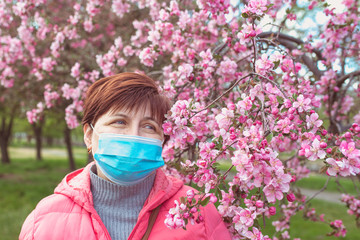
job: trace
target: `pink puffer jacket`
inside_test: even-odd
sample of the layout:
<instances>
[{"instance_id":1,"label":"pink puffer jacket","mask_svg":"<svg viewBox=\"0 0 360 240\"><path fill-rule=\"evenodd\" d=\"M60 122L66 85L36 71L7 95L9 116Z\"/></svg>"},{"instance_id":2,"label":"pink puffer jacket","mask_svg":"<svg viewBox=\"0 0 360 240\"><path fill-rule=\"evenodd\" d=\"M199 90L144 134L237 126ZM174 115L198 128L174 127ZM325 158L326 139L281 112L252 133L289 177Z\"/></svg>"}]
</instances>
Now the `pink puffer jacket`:
<instances>
[{"instance_id":1,"label":"pink puffer jacket","mask_svg":"<svg viewBox=\"0 0 360 240\"><path fill-rule=\"evenodd\" d=\"M66 240L80 239L91 240L99 239L106 240L111 239L109 234L93 206L93 200L90 188L90 181L89 170L91 163L87 167L73 172L67 175L55 190L55 193L41 200L37 206L27 218L22 227L19 239L24 240L36 239L37 240ZM174 206L174 200L178 200L182 196L186 195L186 191L191 188L186 186L179 180L171 177L167 177L161 170L157 170L155 181L152 189L138 217L138 220L128 239L137 240L142 238L146 231L151 211L161 204L161 207L149 237L150 240L193 239L199 240L203 239L224 240L231 239L230 235L215 207L210 204L203 208L201 213L204 218L204 222L195 225L187 224L187 230L180 229L172 230L167 228L164 223L166 213Z\"/></svg>"}]
</instances>

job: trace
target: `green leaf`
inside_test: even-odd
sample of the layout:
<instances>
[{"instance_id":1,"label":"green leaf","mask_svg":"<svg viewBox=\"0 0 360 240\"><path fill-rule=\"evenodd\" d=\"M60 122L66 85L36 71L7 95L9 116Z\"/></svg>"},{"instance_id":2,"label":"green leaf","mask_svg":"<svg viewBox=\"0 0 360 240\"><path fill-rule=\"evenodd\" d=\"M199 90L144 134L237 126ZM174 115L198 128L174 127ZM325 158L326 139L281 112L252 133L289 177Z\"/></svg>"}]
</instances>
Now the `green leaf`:
<instances>
[{"instance_id":1,"label":"green leaf","mask_svg":"<svg viewBox=\"0 0 360 240\"><path fill-rule=\"evenodd\" d=\"M280 103L278 104L283 104L284 103L284 99L282 97L278 96L276 97L278 102Z\"/></svg>"},{"instance_id":2,"label":"green leaf","mask_svg":"<svg viewBox=\"0 0 360 240\"><path fill-rule=\"evenodd\" d=\"M279 66L280 62L280 60L279 60L275 62L274 63L274 68L272 69L275 69Z\"/></svg>"},{"instance_id":3,"label":"green leaf","mask_svg":"<svg viewBox=\"0 0 360 240\"><path fill-rule=\"evenodd\" d=\"M267 142L270 143L273 137L273 133L272 132L269 134L268 135L266 138Z\"/></svg>"},{"instance_id":4,"label":"green leaf","mask_svg":"<svg viewBox=\"0 0 360 240\"><path fill-rule=\"evenodd\" d=\"M186 198L182 196L181 198L180 196L180 202L184 204L186 203Z\"/></svg>"},{"instance_id":5,"label":"green leaf","mask_svg":"<svg viewBox=\"0 0 360 240\"><path fill-rule=\"evenodd\" d=\"M202 206L205 206L209 203L210 197L211 196L207 197L203 200L200 202L201 207Z\"/></svg>"},{"instance_id":6,"label":"green leaf","mask_svg":"<svg viewBox=\"0 0 360 240\"><path fill-rule=\"evenodd\" d=\"M242 17L244 18L248 18L250 16L246 13L242 13Z\"/></svg>"}]
</instances>

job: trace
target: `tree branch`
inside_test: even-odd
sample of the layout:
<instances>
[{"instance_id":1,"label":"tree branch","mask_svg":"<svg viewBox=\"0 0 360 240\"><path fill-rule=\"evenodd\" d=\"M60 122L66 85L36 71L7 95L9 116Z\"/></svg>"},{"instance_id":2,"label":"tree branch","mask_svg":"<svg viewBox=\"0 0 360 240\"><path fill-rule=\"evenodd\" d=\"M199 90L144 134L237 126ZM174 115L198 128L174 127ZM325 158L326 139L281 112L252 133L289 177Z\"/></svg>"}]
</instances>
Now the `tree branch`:
<instances>
[{"instance_id":1,"label":"tree branch","mask_svg":"<svg viewBox=\"0 0 360 240\"><path fill-rule=\"evenodd\" d=\"M337 85L340 89L342 85L348 78L354 78L352 77L360 76L360 70L353 72L345 75L343 76L338 79L337 80Z\"/></svg>"},{"instance_id":2,"label":"tree branch","mask_svg":"<svg viewBox=\"0 0 360 240\"><path fill-rule=\"evenodd\" d=\"M267 32L263 32L258 35L259 39L260 42L262 37L263 39L267 38L271 38L270 37L277 41L279 44L291 50L297 49L297 45L300 45L305 43L301 40L285 34L281 33ZM311 58L304 54L301 57L302 62L308 67L311 72L313 72L314 76L318 79L322 76L323 72L318 69L316 62L314 62ZM322 60L323 58L320 51L318 50L313 50L313 51L317 56L319 60Z\"/></svg>"}]
</instances>

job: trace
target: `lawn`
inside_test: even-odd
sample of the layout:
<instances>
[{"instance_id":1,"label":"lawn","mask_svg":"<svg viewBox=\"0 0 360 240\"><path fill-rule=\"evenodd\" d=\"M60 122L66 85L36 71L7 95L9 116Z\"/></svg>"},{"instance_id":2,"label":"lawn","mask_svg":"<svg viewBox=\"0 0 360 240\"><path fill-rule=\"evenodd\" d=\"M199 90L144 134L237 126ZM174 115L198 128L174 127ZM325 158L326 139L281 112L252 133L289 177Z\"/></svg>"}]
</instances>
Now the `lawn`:
<instances>
[{"instance_id":1,"label":"lawn","mask_svg":"<svg viewBox=\"0 0 360 240\"><path fill-rule=\"evenodd\" d=\"M1 240L17 239L22 224L26 217L42 198L52 193L54 189L61 180L69 171L64 149L57 148L44 151L44 161L38 162L32 157L34 152L30 149L18 148L11 148L10 152L13 162L9 165L1 166L0 171L0 187L2 190L0 197L0 232L2 233ZM312 204L316 208L318 213L325 213L325 219L332 220L341 218L348 229L348 236L342 239L352 240L360 239L359 229L355 226L354 216L348 215L344 206L339 204L325 202L313 199ZM332 237L327 237L324 235L332 230L327 225L320 223L316 223L302 220L301 212L292 219L291 238L298 237L306 240L337 239ZM77 167L83 167L86 163L86 150L82 148L75 148L74 153L76 160ZM271 236L274 230L268 219L264 233ZM311 184L323 180L314 178Z\"/></svg>"},{"instance_id":2,"label":"lawn","mask_svg":"<svg viewBox=\"0 0 360 240\"><path fill-rule=\"evenodd\" d=\"M315 199L311 200L311 206L316 209L316 213L320 214L325 213L325 221L332 221L336 219L342 219L344 224L347 229L347 236L343 238L339 238L326 236L326 234L331 232L332 230L327 224L320 222L313 222L308 220L304 220L303 215L301 211L291 219L291 227L289 232L291 237L291 239L296 238L300 238L304 240L333 240L337 239L350 240L356 240L360 239L360 229L356 227L355 218L354 216L351 216L346 213L346 208L344 205L335 203L327 202ZM274 228L271 224L270 220L266 220L266 227L263 234L268 234L270 238L274 232Z\"/></svg>"},{"instance_id":3,"label":"lawn","mask_svg":"<svg viewBox=\"0 0 360 240\"><path fill-rule=\"evenodd\" d=\"M10 148L10 155L12 159L12 163L8 165L2 165L0 169L0 188L2 192L0 195L0 231L2 240L17 239L23 222L28 214L32 211L38 202L43 198L52 193L54 189L61 180L69 171L64 149L52 149L44 155L45 159L41 162L34 160L33 156L34 150L25 148ZM74 152L77 167L85 166L87 157L85 149L75 147Z\"/></svg>"}]
</instances>

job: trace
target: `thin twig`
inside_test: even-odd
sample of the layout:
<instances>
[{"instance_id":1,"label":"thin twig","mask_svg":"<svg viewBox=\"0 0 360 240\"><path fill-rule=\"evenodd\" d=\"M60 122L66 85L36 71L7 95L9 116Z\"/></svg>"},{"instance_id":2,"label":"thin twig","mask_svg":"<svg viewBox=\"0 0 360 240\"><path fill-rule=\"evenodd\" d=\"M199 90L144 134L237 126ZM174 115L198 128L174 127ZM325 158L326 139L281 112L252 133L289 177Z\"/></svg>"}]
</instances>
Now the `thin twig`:
<instances>
[{"instance_id":1,"label":"thin twig","mask_svg":"<svg viewBox=\"0 0 360 240\"><path fill-rule=\"evenodd\" d=\"M194 117L197 114L207 109L216 102L228 93L241 81L249 77L255 73L251 73L239 79L228 89L218 97L209 104L204 108L198 111L191 111L195 114L190 117L190 118Z\"/></svg>"},{"instance_id":2,"label":"thin twig","mask_svg":"<svg viewBox=\"0 0 360 240\"><path fill-rule=\"evenodd\" d=\"M355 189L358 195L360 195L360 193L359 189L354 180L354 178L352 175L351 179Z\"/></svg>"},{"instance_id":3,"label":"thin twig","mask_svg":"<svg viewBox=\"0 0 360 240\"><path fill-rule=\"evenodd\" d=\"M319 194L324 191L327 187L330 179L332 178L329 176L326 181L326 182L322 188L306 201L305 204L309 202Z\"/></svg>"},{"instance_id":4,"label":"thin twig","mask_svg":"<svg viewBox=\"0 0 360 240\"><path fill-rule=\"evenodd\" d=\"M338 178L337 177L335 181L337 185L339 191L342 191L347 194L347 191L345 189L340 183Z\"/></svg>"},{"instance_id":5,"label":"thin twig","mask_svg":"<svg viewBox=\"0 0 360 240\"><path fill-rule=\"evenodd\" d=\"M282 94L283 94L284 98L288 99L288 97L286 95L277 83L272 80L271 80L268 78L262 75L256 73L252 73L252 74L265 79L266 80L270 82L277 87Z\"/></svg>"}]
</instances>

